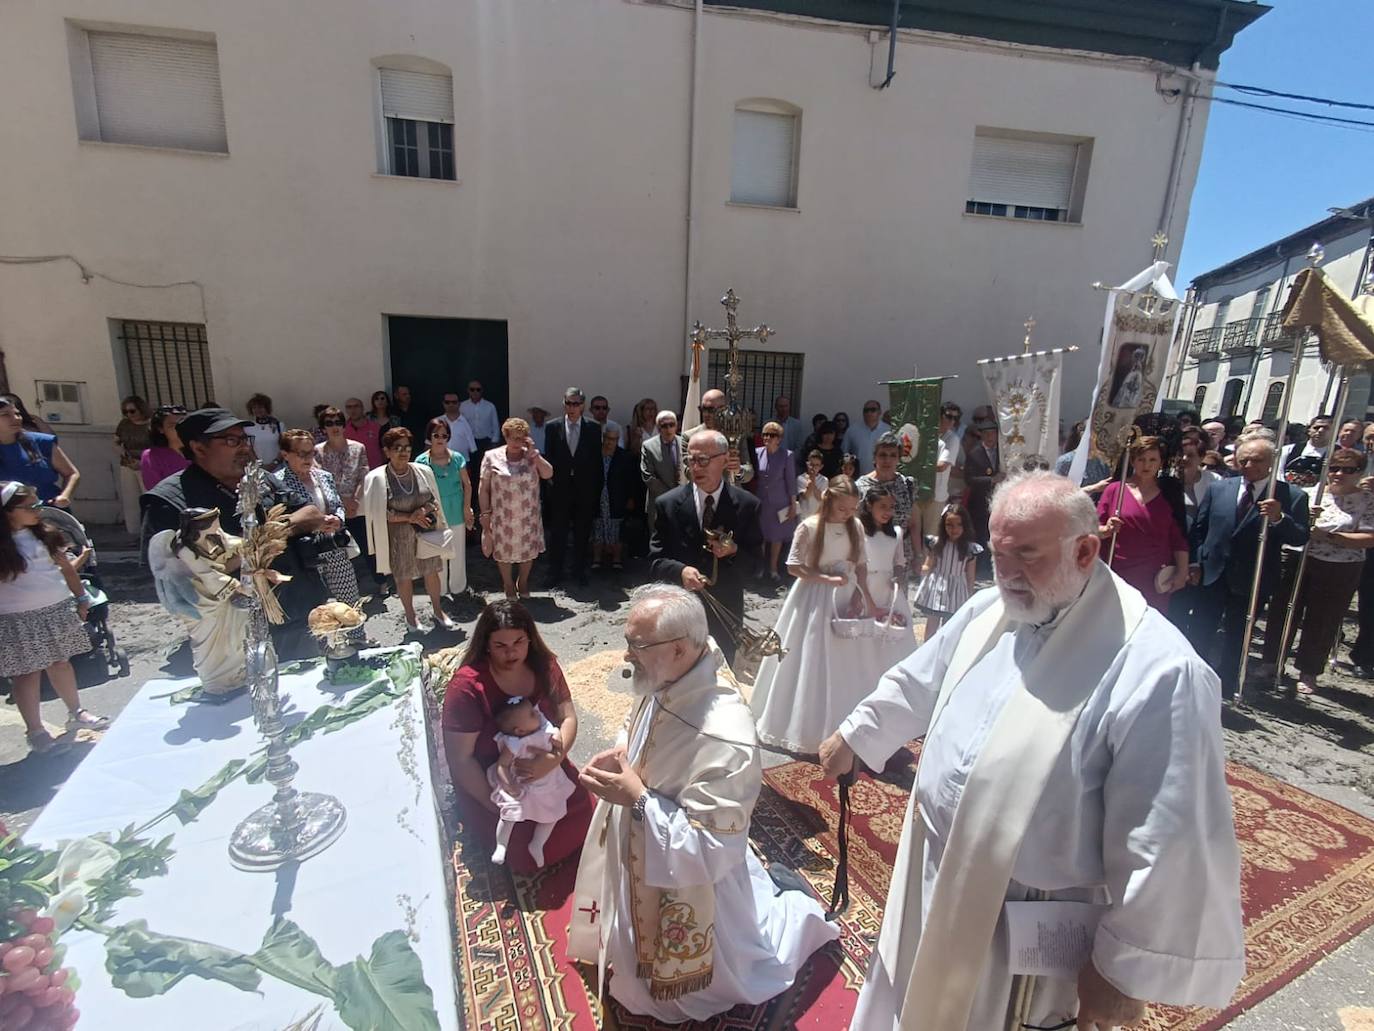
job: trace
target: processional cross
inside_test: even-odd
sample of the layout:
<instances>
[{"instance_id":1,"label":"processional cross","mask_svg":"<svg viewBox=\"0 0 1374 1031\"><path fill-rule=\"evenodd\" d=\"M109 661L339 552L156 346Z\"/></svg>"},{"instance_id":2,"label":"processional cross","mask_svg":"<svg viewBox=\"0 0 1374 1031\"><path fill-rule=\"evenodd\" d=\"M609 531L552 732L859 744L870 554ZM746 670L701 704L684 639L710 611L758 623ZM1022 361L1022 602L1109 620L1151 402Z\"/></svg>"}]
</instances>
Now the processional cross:
<instances>
[{"instance_id":1,"label":"processional cross","mask_svg":"<svg viewBox=\"0 0 1374 1031\"><path fill-rule=\"evenodd\" d=\"M736 403L743 384L743 375L739 368L739 340L755 339L762 343L776 332L764 323L747 330L739 328L737 319L738 297L730 288L720 302L726 308L726 329L708 329L698 320L694 322L690 338L696 362L709 340L726 340L728 367L725 379L726 409L717 414L717 422L726 436L731 450L737 450L740 439L751 431L748 416Z\"/></svg>"}]
</instances>

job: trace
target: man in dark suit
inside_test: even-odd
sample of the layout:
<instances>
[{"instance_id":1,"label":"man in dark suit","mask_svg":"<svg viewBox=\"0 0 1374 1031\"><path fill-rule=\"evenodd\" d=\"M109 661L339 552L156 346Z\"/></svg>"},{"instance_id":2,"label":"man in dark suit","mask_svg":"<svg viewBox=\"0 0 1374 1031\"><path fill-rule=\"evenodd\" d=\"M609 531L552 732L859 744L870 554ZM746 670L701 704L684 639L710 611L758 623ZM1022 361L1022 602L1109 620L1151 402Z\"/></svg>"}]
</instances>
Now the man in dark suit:
<instances>
[{"instance_id":1,"label":"man in dark suit","mask_svg":"<svg viewBox=\"0 0 1374 1031\"><path fill-rule=\"evenodd\" d=\"M655 500L656 514L650 546L651 572L656 579L677 584L695 592L705 589L713 567L718 568L715 584L709 588L711 595L738 618L744 617L744 581L755 574L762 540L759 519L759 501L751 494L724 481L728 443L719 431L704 429L693 435L686 452L692 482L670 489ZM736 640L709 604L706 609L709 629L728 661L734 662ZM734 532L732 544L709 543L704 530L714 528Z\"/></svg>"},{"instance_id":2,"label":"man in dark suit","mask_svg":"<svg viewBox=\"0 0 1374 1031\"><path fill-rule=\"evenodd\" d=\"M1261 519L1269 520L1258 601L1260 610L1277 585L1280 572L1280 549L1282 545L1303 546L1308 538L1308 506L1305 492L1279 479L1272 499L1266 500L1275 458L1275 444L1264 438L1243 439L1236 452L1240 476L1213 483L1201 501L1190 535L1192 570L1190 581L1203 587L1194 609L1188 634L1199 654L1212 665L1222 681L1224 698L1232 699L1237 691L1244 633L1258 552Z\"/></svg>"},{"instance_id":3,"label":"man in dark suit","mask_svg":"<svg viewBox=\"0 0 1374 1031\"><path fill-rule=\"evenodd\" d=\"M562 576L569 528L573 533L573 570L579 584L586 584L591 531L603 485L603 467L601 453L601 426L583 417L585 398L580 388L570 387L564 393L564 418L545 425L545 457L554 468L549 484L548 499L551 538L549 544L550 587L557 584Z\"/></svg>"},{"instance_id":4,"label":"man in dark suit","mask_svg":"<svg viewBox=\"0 0 1374 1031\"><path fill-rule=\"evenodd\" d=\"M985 550L978 560L979 575L991 575L991 562L988 550L991 495L996 485L1005 478L1000 462L997 424L986 418L975 423L973 429L979 434L979 443L975 444L967 454L964 466L964 476L967 487L967 506L973 525L975 539Z\"/></svg>"}]
</instances>

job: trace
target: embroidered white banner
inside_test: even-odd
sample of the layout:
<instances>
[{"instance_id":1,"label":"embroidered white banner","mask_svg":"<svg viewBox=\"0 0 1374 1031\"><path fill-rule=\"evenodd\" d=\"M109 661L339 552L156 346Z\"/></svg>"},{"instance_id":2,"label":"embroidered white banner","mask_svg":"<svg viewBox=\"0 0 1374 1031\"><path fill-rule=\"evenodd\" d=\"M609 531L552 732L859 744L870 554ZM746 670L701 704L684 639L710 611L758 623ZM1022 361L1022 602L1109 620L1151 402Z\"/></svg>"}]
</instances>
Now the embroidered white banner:
<instances>
[{"instance_id":1,"label":"embroidered white banner","mask_svg":"<svg viewBox=\"0 0 1374 1031\"><path fill-rule=\"evenodd\" d=\"M1023 469L1027 457L1038 457L1051 467L1058 453L1059 417L1063 351L1043 352L993 359L980 364L1000 430L1000 445L1004 468L1010 471Z\"/></svg>"},{"instance_id":2,"label":"embroidered white banner","mask_svg":"<svg viewBox=\"0 0 1374 1031\"><path fill-rule=\"evenodd\" d=\"M1126 445L1129 429L1138 415L1155 411L1159 406L1161 384L1167 370L1182 305L1167 275L1168 263L1159 260L1127 282L1109 291L1103 327L1099 371L1093 393L1089 422L1068 474L1073 483L1081 483L1090 453L1114 468Z\"/></svg>"}]
</instances>

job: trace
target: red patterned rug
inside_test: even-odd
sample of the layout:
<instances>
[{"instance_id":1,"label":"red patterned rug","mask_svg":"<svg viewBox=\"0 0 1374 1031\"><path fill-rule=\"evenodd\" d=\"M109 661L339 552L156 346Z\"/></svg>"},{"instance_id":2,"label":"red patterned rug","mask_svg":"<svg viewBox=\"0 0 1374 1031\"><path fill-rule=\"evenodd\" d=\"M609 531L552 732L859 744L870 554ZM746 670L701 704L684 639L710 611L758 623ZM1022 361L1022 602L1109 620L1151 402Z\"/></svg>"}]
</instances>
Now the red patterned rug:
<instances>
[{"instance_id":1,"label":"red patterned rug","mask_svg":"<svg viewBox=\"0 0 1374 1031\"><path fill-rule=\"evenodd\" d=\"M1246 929L1247 974L1230 1006L1222 1011L1153 1006L1140 1027L1150 1031L1213 1031L1283 986L1329 952L1374 923L1374 822L1244 766L1227 764L1242 855L1242 897ZM595 975L566 959L566 936L575 870L573 860L529 878L513 876L461 842L455 854L459 970L468 1028L579 1031L596 1027ZM670 1026L729 1031L760 1029L848 1027L871 945L878 931L911 781L916 746L911 762L880 779L861 778L852 789L850 906L842 922L842 940L816 953L791 991L763 1006L740 1006L712 1022ZM838 849L835 832L837 790L812 763L793 762L767 771L750 834L764 857L801 871L823 899L829 899ZM641 1031L667 1031L668 1026L626 1014L611 1001L603 1027Z\"/></svg>"}]
</instances>

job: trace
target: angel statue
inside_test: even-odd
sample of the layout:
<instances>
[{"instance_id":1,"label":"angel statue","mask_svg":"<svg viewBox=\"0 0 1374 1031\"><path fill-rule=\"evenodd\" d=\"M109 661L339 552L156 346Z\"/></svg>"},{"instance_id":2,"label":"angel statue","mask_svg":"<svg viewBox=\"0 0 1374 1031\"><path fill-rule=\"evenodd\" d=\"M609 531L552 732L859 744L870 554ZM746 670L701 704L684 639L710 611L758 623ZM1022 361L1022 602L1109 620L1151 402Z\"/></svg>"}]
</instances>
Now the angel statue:
<instances>
[{"instance_id":1,"label":"angel statue","mask_svg":"<svg viewBox=\"0 0 1374 1031\"><path fill-rule=\"evenodd\" d=\"M149 548L149 561L159 601L168 612L181 618L188 626L195 668L206 695L224 697L234 694L246 687L245 646L251 614L250 587L243 585L238 574L242 540L223 531L217 509L190 508L181 513L179 529L161 531L152 537Z\"/></svg>"}]
</instances>

